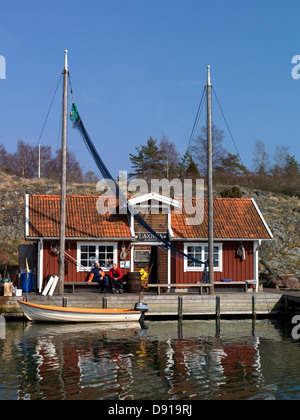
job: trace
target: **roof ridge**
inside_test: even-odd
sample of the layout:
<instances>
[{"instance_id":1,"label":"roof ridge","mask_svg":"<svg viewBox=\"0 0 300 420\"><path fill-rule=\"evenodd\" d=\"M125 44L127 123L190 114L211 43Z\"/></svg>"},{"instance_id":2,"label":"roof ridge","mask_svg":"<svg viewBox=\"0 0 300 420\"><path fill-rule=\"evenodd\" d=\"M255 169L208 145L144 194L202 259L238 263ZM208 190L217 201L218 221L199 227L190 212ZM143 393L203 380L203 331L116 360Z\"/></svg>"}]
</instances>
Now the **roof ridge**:
<instances>
[{"instance_id":1,"label":"roof ridge","mask_svg":"<svg viewBox=\"0 0 300 420\"><path fill-rule=\"evenodd\" d=\"M94 195L88 194L90 195L80 194L76 194L72 195L67 195L67 198L97 198L102 196L100 195ZM243 198L233 197L215 197L214 200L224 200L222 201L229 200L238 200L236 201L245 200L252 200L252 198L242 197ZM43 197L52 198L61 197L61 195L59 194L27 194L31 197ZM110 196L104 195L104 197L109 198L114 198L113 194ZM195 199L203 199L200 197L192 197L193 201ZM179 199L183 197L181 197L173 198L175 199ZM204 199L207 200L206 196Z\"/></svg>"}]
</instances>

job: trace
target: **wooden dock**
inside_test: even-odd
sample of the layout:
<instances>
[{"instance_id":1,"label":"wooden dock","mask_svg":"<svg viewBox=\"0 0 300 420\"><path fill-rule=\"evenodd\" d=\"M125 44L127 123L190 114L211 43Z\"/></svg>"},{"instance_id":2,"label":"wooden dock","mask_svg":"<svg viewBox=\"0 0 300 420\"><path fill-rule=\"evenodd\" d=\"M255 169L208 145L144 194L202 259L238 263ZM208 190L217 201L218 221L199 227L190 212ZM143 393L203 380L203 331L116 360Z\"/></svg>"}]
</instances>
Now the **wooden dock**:
<instances>
[{"instance_id":1,"label":"wooden dock","mask_svg":"<svg viewBox=\"0 0 300 420\"><path fill-rule=\"evenodd\" d=\"M282 299L284 307L284 313L286 317L292 317L295 315L299 315L300 313L300 292L296 292L290 291L292 292L287 292L283 295Z\"/></svg>"},{"instance_id":2,"label":"wooden dock","mask_svg":"<svg viewBox=\"0 0 300 420\"><path fill-rule=\"evenodd\" d=\"M257 292L259 293L221 293L214 295L205 295L181 293L166 293L159 296L152 293L145 293L143 301L149 305L149 311L146 315L145 319L158 318L182 318L187 317L202 318L251 317L262 316L267 317L276 316L285 312L285 301L281 293ZM66 293L64 296L64 303L69 307L110 308L129 308L134 307L135 303L139 301L140 295L127 293L120 295L106 294L102 294L94 292L87 292L83 293ZM0 315L9 318L22 318L23 314L17 300L27 300L25 295L22 297L0 297ZM55 295L51 297L45 297L39 294L32 293L27 295L28 301L41 304L62 306L62 298Z\"/></svg>"}]
</instances>

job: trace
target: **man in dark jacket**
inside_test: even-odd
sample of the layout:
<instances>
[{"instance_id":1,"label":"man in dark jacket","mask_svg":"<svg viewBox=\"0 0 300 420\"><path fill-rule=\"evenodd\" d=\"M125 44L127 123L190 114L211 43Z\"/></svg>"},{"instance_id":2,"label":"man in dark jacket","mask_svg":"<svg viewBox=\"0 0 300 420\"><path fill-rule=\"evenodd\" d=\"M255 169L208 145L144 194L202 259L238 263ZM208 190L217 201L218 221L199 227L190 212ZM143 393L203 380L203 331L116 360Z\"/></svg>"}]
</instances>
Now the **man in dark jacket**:
<instances>
[{"instance_id":1,"label":"man in dark jacket","mask_svg":"<svg viewBox=\"0 0 300 420\"><path fill-rule=\"evenodd\" d=\"M116 286L119 290L119 293L123 293L123 280L121 271L117 266L116 264L113 264L113 266L110 271L109 276L110 274L110 284L112 289L112 293L115 293L116 291Z\"/></svg>"},{"instance_id":2,"label":"man in dark jacket","mask_svg":"<svg viewBox=\"0 0 300 420\"><path fill-rule=\"evenodd\" d=\"M98 261L96 261L95 264L94 268L91 271L89 275L88 282L89 283L93 281L99 283L99 284L101 287L101 293L105 293L106 291L106 289L109 285L109 281L107 276L106 276L104 271L102 270Z\"/></svg>"}]
</instances>

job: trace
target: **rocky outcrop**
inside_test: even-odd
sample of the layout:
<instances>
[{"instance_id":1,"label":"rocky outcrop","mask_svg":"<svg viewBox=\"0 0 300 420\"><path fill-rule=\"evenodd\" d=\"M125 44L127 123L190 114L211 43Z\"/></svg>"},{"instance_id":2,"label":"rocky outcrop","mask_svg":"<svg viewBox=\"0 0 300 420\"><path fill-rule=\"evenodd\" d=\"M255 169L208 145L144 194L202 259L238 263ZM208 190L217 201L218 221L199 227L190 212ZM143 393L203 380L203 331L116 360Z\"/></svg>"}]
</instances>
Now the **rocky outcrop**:
<instances>
[{"instance_id":1,"label":"rocky outcrop","mask_svg":"<svg viewBox=\"0 0 300 420\"><path fill-rule=\"evenodd\" d=\"M263 215L264 218L273 234L274 239L270 241L264 241L260 248L260 258L264 260L277 272L279 276L285 276L287 275L294 276L300 279L300 199L297 197L292 197L279 194L246 188L241 188L243 197L250 198L254 198ZM266 269L264 265L260 263L260 271L264 272Z\"/></svg>"},{"instance_id":2,"label":"rocky outcrop","mask_svg":"<svg viewBox=\"0 0 300 420\"><path fill-rule=\"evenodd\" d=\"M7 175L0 172L0 265L7 264L14 266L18 266L19 262L18 250L21 243L25 243L25 194L60 194L60 183L55 181L42 179L29 180L20 178L16 176ZM89 185L71 184L67 186L68 194L96 194L96 190L95 185Z\"/></svg>"}]
</instances>

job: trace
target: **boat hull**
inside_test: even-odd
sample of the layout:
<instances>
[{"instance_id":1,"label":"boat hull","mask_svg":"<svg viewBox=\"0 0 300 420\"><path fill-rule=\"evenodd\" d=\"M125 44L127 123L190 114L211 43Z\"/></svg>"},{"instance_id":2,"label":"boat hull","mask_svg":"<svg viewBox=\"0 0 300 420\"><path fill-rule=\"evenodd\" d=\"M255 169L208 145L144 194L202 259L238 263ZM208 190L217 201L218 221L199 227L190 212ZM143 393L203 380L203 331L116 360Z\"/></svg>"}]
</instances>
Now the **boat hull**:
<instances>
[{"instance_id":1,"label":"boat hull","mask_svg":"<svg viewBox=\"0 0 300 420\"><path fill-rule=\"evenodd\" d=\"M53 306L41 305L27 302L19 301L19 303L25 315L30 321L39 322L73 323L94 322L102 323L109 322L138 322L141 317L141 312L128 309L100 309L78 308L69 308Z\"/></svg>"}]
</instances>

